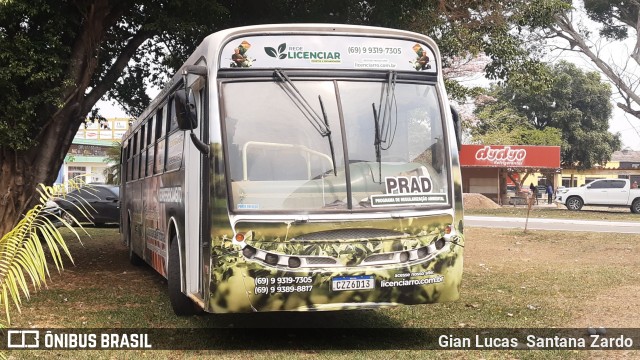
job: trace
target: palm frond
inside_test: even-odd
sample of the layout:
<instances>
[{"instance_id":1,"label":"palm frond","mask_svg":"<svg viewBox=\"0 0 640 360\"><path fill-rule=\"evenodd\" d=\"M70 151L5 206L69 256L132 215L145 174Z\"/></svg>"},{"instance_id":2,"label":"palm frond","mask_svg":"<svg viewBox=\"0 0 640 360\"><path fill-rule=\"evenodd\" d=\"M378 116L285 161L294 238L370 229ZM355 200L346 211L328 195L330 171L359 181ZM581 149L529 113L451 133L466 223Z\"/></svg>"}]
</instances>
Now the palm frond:
<instances>
[{"instance_id":1,"label":"palm frond","mask_svg":"<svg viewBox=\"0 0 640 360\"><path fill-rule=\"evenodd\" d=\"M73 258L60 231L49 217L53 217L55 221L71 231L76 238L80 241L80 236L73 226L79 226L83 229L75 218L71 217L71 223L55 215L44 211L46 204L54 199L64 198L70 189L76 189L84 185L83 181L71 180L66 187L62 186L50 187L41 184L38 188L38 204L28 211L14 228L0 238L0 311L4 310L7 325L11 319L10 312L14 306L19 313L23 298L29 299L32 291L36 291L47 286L46 280L51 276L47 260L51 258L59 273L64 266L63 259L65 255L73 264ZM0 328L5 326L0 321ZM90 210L85 208L86 214Z\"/></svg>"}]
</instances>

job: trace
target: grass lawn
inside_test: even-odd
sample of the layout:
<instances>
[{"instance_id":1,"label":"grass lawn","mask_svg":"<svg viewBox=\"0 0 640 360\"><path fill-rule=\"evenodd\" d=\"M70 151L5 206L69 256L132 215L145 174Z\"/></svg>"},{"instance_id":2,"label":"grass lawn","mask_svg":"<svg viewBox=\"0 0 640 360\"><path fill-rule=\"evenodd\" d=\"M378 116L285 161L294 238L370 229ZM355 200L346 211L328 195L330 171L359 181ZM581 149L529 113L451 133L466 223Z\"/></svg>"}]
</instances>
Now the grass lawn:
<instances>
[{"instance_id":1,"label":"grass lawn","mask_svg":"<svg viewBox=\"0 0 640 360\"><path fill-rule=\"evenodd\" d=\"M640 305L640 263L638 235L607 235L587 233L571 233L467 228L464 265L465 269L461 299L452 303L399 307L370 311L306 313L211 315L180 318L173 315L166 291L166 281L147 267L134 267L128 263L127 250L120 242L117 230L89 228L90 238L83 238L83 246L68 237L76 265L66 262L65 270L60 274L53 272L47 288L38 292L22 306L22 314L13 311L13 328L211 328L211 337L202 341L215 344L215 333L221 334L227 328L294 326L306 327L425 328L531 328L564 327L586 328L590 326L613 328L638 327L640 316L637 310ZM536 359L559 358L623 357L635 355L619 351L596 352L590 351L486 351L434 350L429 351L385 350L385 344L377 343L370 346L373 350L203 350L121 351L59 350L15 351L7 353L12 358L75 358L79 359L146 358L162 359L187 358L261 359L320 359L461 358L531 358ZM260 344L260 330L247 330L247 335L232 339L239 348L243 343ZM334 341L330 328L320 341L329 345ZM283 344L291 343L292 339L284 335ZM263 329L270 333L279 330Z\"/></svg>"}]
</instances>

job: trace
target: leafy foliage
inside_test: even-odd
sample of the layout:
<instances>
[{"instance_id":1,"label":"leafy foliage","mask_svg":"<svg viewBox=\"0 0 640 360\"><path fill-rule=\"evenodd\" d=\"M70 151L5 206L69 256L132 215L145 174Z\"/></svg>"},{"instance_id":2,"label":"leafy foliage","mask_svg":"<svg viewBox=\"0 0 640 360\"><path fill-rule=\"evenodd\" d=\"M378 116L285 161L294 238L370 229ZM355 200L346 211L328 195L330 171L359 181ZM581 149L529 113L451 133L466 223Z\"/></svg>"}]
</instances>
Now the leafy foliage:
<instances>
[{"instance_id":1,"label":"leafy foliage","mask_svg":"<svg viewBox=\"0 0 640 360\"><path fill-rule=\"evenodd\" d=\"M603 25L600 31L600 35L608 39L623 40L629 36L628 27L636 28L639 18L640 4L627 0L585 0L584 5L588 16L593 20Z\"/></svg>"},{"instance_id":2,"label":"leafy foliage","mask_svg":"<svg viewBox=\"0 0 640 360\"><path fill-rule=\"evenodd\" d=\"M474 139L500 144L562 145L562 166L585 168L589 168L596 164L601 164L609 160L612 152L620 148L619 136L608 133L608 121L611 115L611 90L608 84L601 82L599 74L592 72L585 73L570 63L562 62L552 67L547 67L545 71L551 81L548 85L546 80L536 82L534 78L521 81L517 77L503 85L495 85L488 91L489 99L479 105L476 111L479 121L473 131Z\"/></svg>"},{"instance_id":3,"label":"leafy foliage","mask_svg":"<svg viewBox=\"0 0 640 360\"><path fill-rule=\"evenodd\" d=\"M108 180L107 183L119 185L121 181L121 151L122 153L121 144L119 141L114 141L111 146L107 148L106 155L104 161L110 165L103 171Z\"/></svg>"},{"instance_id":4,"label":"leafy foliage","mask_svg":"<svg viewBox=\"0 0 640 360\"><path fill-rule=\"evenodd\" d=\"M524 74L531 78L544 78L543 69L539 63L539 49L532 47L527 37L529 29L545 28L553 22L553 14L569 7L564 1L537 0L531 1L518 0L506 2L498 1L482 1L462 0L460 1L428 1L423 3L423 7L416 13L409 25L410 29L427 34L436 40L440 49L445 67L454 66L455 59L462 56L476 57L482 54L490 58L484 69L485 76L490 79L498 80L507 80L512 77ZM468 89L466 93L464 87L456 86L454 81L449 81L447 89L458 99L465 96L473 96L477 89Z\"/></svg>"},{"instance_id":5,"label":"leafy foliage","mask_svg":"<svg viewBox=\"0 0 640 360\"><path fill-rule=\"evenodd\" d=\"M46 118L46 113L55 111L59 104L59 95L65 85L65 66L68 62L68 55L73 38L73 32L68 22L57 21L56 14L67 11L74 13L69 4L52 5L50 1L37 0L29 2L13 1L0 6L0 76L0 140L0 145L9 146L16 149L27 149L39 130L39 118Z\"/></svg>"}]
</instances>

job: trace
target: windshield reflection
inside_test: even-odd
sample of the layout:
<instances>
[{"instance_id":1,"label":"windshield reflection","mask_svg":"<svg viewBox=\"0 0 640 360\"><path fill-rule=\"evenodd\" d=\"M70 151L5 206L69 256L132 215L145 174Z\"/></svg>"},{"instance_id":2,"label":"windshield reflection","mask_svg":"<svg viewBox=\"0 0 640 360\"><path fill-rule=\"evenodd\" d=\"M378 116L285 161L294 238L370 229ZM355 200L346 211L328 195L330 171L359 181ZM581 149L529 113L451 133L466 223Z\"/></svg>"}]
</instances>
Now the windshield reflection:
<instances>
[{"instance_id":1,"label":"windshield reflection","mask_svg":"<svg viewBox=\"0 0 640 360\"><path fill-rule=\"evenodd\" d=\"M447 203L448 186L441 117L434 85L401 83L394 80L392 92L388 82L376 81L295 81L285 85L300 92L297 101L281 88L282 82L275 81L245 82L227 82L222 85L229 172L233 209L257 211L331 211L374 207L399 206L424 206ZM307 119L298 106L302 100L317 114L323 114L318 119L331 134L331 141L317 131L317 122ZM380 107L382 113L377 120L372 113L372 105ZM381 94L389 94L390 101L381 107ZM343 144L343 137L347 139L347 144Z\"/></svg>"}]
</instances>

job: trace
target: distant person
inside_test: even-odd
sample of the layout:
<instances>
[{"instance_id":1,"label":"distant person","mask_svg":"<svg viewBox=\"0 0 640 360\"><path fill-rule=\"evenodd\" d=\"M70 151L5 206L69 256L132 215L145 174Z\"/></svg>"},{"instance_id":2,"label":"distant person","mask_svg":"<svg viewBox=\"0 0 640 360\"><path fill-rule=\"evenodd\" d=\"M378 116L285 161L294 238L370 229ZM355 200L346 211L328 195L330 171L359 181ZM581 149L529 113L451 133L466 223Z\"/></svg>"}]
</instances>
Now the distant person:
<instances>
[{"instance_id":1,"label":"distant person","mask_svg":"<svg viewBox=\"0 0 640 360\"><path fill-rule=\"evenodd\" d=\"M533 197L534 197L536 204L538 204L537 188L532 182L529 188Z\"/></svg>"},{"instance_id":2,"label":"distant person","mask_svg":"<svg viewBox=\"0 0 640 360\"><path fill-rule=\"evenodd\" d=\"M548 204L552 204L553 200L553 195L554 193L553 188L551 184L548 184L546 188L547 196L548 194Z\"/></svg>"},{"instance_id":3,"label":"distant person","mask_svg":"<svg viewBox=\"0 0 640 360\"><path fill-rule=\"evenodd\" d=\"M634 181L631 185L631 189L636 189L638 188L638 184L637 181Z\"/></svg>"}]
</instances>

